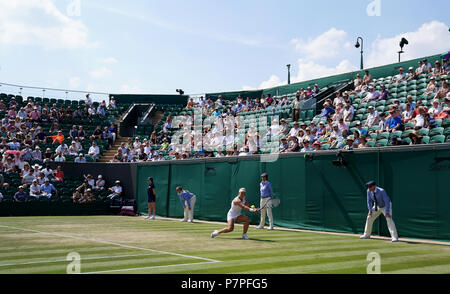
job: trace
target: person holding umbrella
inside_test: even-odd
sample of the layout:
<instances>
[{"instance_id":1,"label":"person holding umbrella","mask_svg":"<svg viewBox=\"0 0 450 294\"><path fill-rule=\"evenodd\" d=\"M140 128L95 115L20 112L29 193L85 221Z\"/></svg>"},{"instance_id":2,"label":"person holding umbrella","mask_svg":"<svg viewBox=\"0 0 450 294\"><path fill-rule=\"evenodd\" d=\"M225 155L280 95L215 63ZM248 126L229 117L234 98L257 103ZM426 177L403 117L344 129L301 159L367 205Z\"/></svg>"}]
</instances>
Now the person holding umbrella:
<instances>
[{"instance_id":1,"label":"person holding umbrella","mask_svg":"<svg viewBox=\"0 0 450 294\"><path fill-rule=\"evenodd\" d=\"M270 202L268 206L267 204L266 206L267 202L271 201L273 197L273 190L272 185L268 180L268 174L264 172L261 176L260 191L261 198L260 203L260 207L264 207L261 211L261 216L260 223L257 229L263 229L265 225L266 214L266 212L269 219L269 230L273 230L274 229L274 225L272 212L272 208L270 206Z\"/></svg>"}]
</instances>

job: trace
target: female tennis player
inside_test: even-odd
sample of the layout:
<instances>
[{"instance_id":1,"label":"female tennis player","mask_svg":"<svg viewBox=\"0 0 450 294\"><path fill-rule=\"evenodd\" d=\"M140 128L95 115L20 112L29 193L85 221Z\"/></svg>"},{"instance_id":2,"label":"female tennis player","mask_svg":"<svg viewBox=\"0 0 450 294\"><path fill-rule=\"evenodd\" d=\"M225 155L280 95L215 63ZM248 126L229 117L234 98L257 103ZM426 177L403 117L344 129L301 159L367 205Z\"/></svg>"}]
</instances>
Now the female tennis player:
<instances>
[{"instance_id":1,"label":"female tennis player","mask_svg":"<svg viewBox=\"0 0 450 294\"><path fill-rule=\"evenodd\" d=\"M254 208L250 208L247 198L245 196L246 192L246 188L241 188L237 197L233 199L230 209L227 216L228 227L219 231L214 231L211 235L212 239L221 234L228 233L234 231L234 223L244 223L243 233L242 238L246 240L251 239L247 235L247 233L250 222L249 218L246 216L241 214L242 209L255 213L259 211Z\"/></svg>"}]
</instances>

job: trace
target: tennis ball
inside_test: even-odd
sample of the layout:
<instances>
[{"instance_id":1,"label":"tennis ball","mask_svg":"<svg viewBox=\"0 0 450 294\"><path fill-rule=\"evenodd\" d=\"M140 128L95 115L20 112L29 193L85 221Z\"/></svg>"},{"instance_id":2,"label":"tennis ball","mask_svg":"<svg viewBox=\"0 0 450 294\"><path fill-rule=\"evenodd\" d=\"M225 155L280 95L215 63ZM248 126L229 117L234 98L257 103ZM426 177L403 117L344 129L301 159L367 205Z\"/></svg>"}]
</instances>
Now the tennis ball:
<instances>
[{"instance_id":1,"label":"tennis ball","mask_svg":"<svg viewBox=\"0 0 450 294\"><path fill-rule=\"evenodd\" d=\"M255 209L255 205L252 205L251 208L254 209Z\"/></svg>"}]
</instances>

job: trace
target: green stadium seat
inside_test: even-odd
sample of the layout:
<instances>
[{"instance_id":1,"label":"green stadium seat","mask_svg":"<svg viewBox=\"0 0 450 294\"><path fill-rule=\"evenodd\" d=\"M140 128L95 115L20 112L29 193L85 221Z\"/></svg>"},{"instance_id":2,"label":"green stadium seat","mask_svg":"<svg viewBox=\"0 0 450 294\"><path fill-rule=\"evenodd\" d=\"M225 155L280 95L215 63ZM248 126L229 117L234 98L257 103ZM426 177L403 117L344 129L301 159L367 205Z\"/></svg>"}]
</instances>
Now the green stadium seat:
<instances>
[{"instance_id":1,"label":"green stadium seat","mask_svg":"<svg viewBox=\"0 0 450 294\"><path fill-rule=\"evenodd\" d=\"M428 136L424 136L422 140L423 143L426 144L430 144L430 137Z\"/></svg>"},{"instance_id":2,"label":"green stadium seat","mask_svg":"<svg viewBox=\"0 0 450 294\"><path fill-rule=\"evenodd\" d=\"M439 128L435 128L430 131L429 136L432 137L436 136L437 135L443 135L444 133L444 128L442 127L437 127Z\"/></svg>"},{"instance_id":3,"label":"green stadium seat","mask_svg":"<svg viewBox=\"0 0 450 294\"><path fill-rule=\"evenodd\" d=\"M423 136L429 136L430 132L430 130L425 128L423 128L419 130L418 133Z\"/></svg>"},{"instance_id":4,"label":"green stadium seat","mask_svg":"<svg viewBox=\"0 0 450 294\"><path fill-rule=\"evenodd\" d=\"M430 144L444 143L446 139L444 135L436 135L432 137L431 136Z\"/></svg>"},{"instance_id":5,"label":"green stadium seat","mask_svg":"<svg viewBox=\"0 0 450 294\"><path fill-rule=\"evenodd\" d=\"M388 140L386 139L380 139L382 140L378 140L375 145L377 147L384 147L388 145Z\"/></svg>"}]
</instances>

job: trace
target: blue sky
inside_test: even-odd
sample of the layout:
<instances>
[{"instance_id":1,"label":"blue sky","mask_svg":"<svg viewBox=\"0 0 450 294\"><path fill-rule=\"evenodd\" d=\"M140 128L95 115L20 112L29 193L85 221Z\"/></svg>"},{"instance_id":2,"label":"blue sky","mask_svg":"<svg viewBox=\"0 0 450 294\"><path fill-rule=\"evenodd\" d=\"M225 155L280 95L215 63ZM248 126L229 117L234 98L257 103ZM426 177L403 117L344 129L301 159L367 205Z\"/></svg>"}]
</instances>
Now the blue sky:
<instances>
[{"instance_id":1,"label":"blue sky","mask_svg":"<svg viewBox=\"0 0 450 294\"><path fill-rule=\"evenodd\" d=\"M431 5L424 1L383 0L309 1L204 0L176 1L131 0L127 1L107 0L0 0L0 82L89 91L143 93L173 93L180 87L190 94L260 88L286 83L286 64L292 64L293 82L359 69L359 51L353 47L358 35L364 38L366 65L371 66L396 62L399 38L406 36L412 43L405 48L404 60L439 53L450 49L450 34L448 30L448 1L434 0ZM369 3L381 3L380 16L369 16L366 11Z\"/></svg>"}]
</instances>

